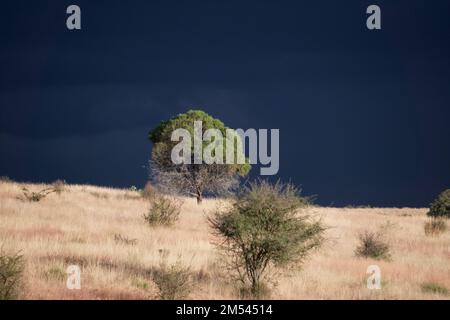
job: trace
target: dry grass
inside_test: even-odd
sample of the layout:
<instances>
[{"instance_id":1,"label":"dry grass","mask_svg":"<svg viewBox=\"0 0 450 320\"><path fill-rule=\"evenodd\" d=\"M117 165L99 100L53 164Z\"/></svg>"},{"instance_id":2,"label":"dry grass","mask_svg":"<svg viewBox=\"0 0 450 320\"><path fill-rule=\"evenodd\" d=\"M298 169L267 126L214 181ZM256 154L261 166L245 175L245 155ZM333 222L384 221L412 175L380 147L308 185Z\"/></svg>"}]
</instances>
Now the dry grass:
<instances>
[{"instance_id":1,"label":"dry grass","mask_svg":"<svg viewBox=\"0 0 450 320\"><path fill-rule=\"evenodd\" d=\"M207 223L205 215L219 203L215 200L205 200L201 206L197 206L195 199L185 199L179 220L172 228L161 227L151 228L144 223L142 216L149 208L148 202L133 191L77 185L68 185L61 194L51 194L39 202L22 201L17 198L24 186L31 190L39 190L48 186L0 182L0 242L5 250L15 252L21 250L26 262L23 280L22 299L156 299L159 295L151 277L152 273L160 264L160 250L169 250L168 263L176 262L178 258L191 270L197 288L189 295L189 299L232 299L238 296L233 283L228 282L219 264ZM450 233L446 232L438 238L426 237L423 230L427 209L335 208L313 208L308 209L314 214L320 216L329 227L326 234L328 241L322 249L311 257L301 270L282 277L271 298L280 299L449 299L445 290L423 290L424 284L431 283L450 290ZM386 235L393 261L378 261L355 257L354 252L358 244L358 234L367 230L374 231L389 221L390 229ZM77 264L82 268L81 290L70 290L66 288L64 274L69 264ZM382 273L382 290L368 290L366 286L366 268L373 263L379 265ZM132 246L114 238L117 234L137 241Z\"/></svg>"}]
</instances>

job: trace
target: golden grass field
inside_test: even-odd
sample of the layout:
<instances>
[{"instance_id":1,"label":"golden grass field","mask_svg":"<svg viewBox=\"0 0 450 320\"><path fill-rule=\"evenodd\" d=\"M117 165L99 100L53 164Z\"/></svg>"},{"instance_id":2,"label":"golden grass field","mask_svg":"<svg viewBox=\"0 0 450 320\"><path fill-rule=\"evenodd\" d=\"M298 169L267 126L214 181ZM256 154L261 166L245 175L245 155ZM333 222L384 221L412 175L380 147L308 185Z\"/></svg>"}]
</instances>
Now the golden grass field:
<instances>
[{"instance_id":1,"label":"golden grass field","mask_svg":"<svg viewBox=\"0 0 450 320\"><path fill-rule=\"evenodd\" d=\"M219 266L217 253L213 245L206 217L217 205L219 201L206 199L199 207L193 199L184 199L180 220L173 226L152 228L144 223L143 216L150 204L137 192L84 185L69 185L60 195L52 193L39 202L31 202L18 199L23 186L36 191L47 186L4 182L0 182L0 243L4 251L13 252L20 250L26 259L21 299L157 299L157 289L146 271L160 264L159 249L170 250L169 259L175 261L179 256L185 265L190 266L195 276L195 288L188 299L238 299L236 284L229 281ZM310 207L308 212L322 219L328 227L325 245L318 251L313 253L301 269L281 277L271 297L275 299L449 299L449 294L428 292L421 287L425 284L432 283L450 289L450 234L448 230L439 237L426 237L423 230L427 208L330 208ZM390 225L387 238L391 248L392 261L388 262L354 257L354 251L358 243L358 234L365 230L376 230L383 225ZM66 267L74 263L81 267L81 290L70 290L66 288ZM377 264L381 268L382 290L370 290L366 288L367 266ZM138 241L135 245L117 243L114 239L115 233Z\"/></svg>"}]
</instances>

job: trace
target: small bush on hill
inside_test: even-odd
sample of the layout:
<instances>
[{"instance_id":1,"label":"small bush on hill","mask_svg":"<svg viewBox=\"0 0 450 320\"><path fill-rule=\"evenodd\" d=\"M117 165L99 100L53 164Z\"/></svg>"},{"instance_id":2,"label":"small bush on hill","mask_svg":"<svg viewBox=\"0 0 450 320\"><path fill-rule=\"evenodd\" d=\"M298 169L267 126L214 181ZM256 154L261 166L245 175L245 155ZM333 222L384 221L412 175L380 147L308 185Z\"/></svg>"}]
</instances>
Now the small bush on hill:
<instances>
[{"instance_id":1,"label":"small bush on hill","mask_svg":"<svg viewBox=\"0 0 450 320\"><path fill-rule=\"evenodd\" d=\"M3 250L0 250L0 300L8 300L17 299L19 294L20 286L20 282L23 269L23 257L18 253L11 255L6 254Z\"/></svg>"},{"instance_id":2,"label":"small bush on hill","mask_svg":"<svg viewBox=\"0 0 450 320\"><path fill-rule=\"evenodd\" d=\"M148 224L153 225L172 225L178 220L180 212L181 206L181 201L176 198L165 195L157 195L152 198L150 203L150 207L148 213L144 214L144 218Z\"/></svg>"},{"instance_id":3,"label":"small bush on hill","mask_svg":"<svg viewBox=\"0 0 450 320\"><path fill-rule=\"evenodd\" d=\"M440 194L437 199L436 199L431 203L429 212L427 214L431 217L441 217L450 218L450 189L447 189Z\"/></svg>"},{"instance_id":4,"label":"small bush on hill","mask_svg":"<svg viewBox=\"0 0 450 320\"><path fill-rule=\"evenodd\" d=\"M371 258L379 260L390 260L389 246L383 238L383 232L374 232L366 231L359 235L360 245L357 247L355 252L356 256L367 258Z\"/></svg>"},{"instance_id":5,"label":"small bush on hill","mask_svg":"<svg viewBox=\"0 0 450 320\"><path fill-rule=\"evenodd\" d=\"M421 286L422 292L436 294L444 295L448 295L450 293L448 289L436 283L428 282L430 283L423 283Z\"/></svg>"},{"instance_id":6,"label":"small bush on hill","mask_svg":"<svg viewBox=\"0 0 450 320\"><path fill-rule=\"evenodd\" d=\"M229 269L242 285L241 292L244 296L250 296L258 298L267 296L269 289L267 284L275 280L274 273L270 273L270 269L281 270L289 266L300 265L310 253L312 249L318 248L323 240L324 227L320 221L312 221L309 216L299 212L309 201L299 195L299 191L293 185L278 183L274 184L264 181L257 181L242 190L237 194L230 207L215 213L209 220L214 233L219 239L217 245L229 259Z\"/></svg>"},{"instance_id":7,"label":"small bush on hill","mask_svg":"<svg viewBox=\"0 0 450 320\"><path fill-rule=\"evenodd\" d=\"M66 189L67 184L65 180L61 180L59 179L55 181L52 184L53 189L55 193L59 195L63 192L67 190Z\"/></svg>"},{"instance_id":8,"label":"small bush on hill","mask_svg":"<svg viewBox=\"0 0 450 320\"><path fill-rule=\"evenodd\" d=\"M160 299L165 300L178 300L186 298L193 289L193 281L192 283L190 268L183 265L179 258L176 263L168 265L166 260L168 252L164 250L160 251L161 257L161 262L159 268L153 272L153 279L159 290Z\"/></svg>"},{"instance_id":9,"label":"small bush on hill","mask_svg":"<svg viewBox=\"0 0 450 320\"><path fill-rule=\"evenodd\" d=\"M38 202L45 198L46 196L55 191L53 188L46 188L36 192L32 191L31 191L25 187L22 188L23 195L25 199L31 202Z\"/></svg>"}]
</instances>

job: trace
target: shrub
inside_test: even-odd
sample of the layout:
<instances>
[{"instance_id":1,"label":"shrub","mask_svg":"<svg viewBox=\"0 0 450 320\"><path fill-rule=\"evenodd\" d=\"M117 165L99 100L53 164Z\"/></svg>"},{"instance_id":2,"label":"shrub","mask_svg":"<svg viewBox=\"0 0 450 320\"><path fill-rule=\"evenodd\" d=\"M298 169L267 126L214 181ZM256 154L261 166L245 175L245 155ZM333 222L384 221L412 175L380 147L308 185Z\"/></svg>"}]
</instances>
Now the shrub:
<instances>
[{"instance_id":1,"label":"shrub","mask_svg":"<svg viewBox=\"0 0 450 320\"><path fill-rule=\"evenodd\" d=\"M157 194L157 191L153 185L149 182L147 182L144 187L141 191L141 194L144 199L152 200Z\"/></svg>"},{"instance_id":2,"label":"shrub","mask_svg":"<svg viewBox=\"0 0 450 320\"><path fill-rule=\"evenodd\" d=\"M161 257L161 262L159 268L153 272L153 279L159 290L160 299L165 300L178 300L186 298L192 290L193 286L190 269L191 268L183 266L179 258L175 264L168 265L166 260L168 252L163 250L160 251Z\"/></svg>"},{"instance_id":3,"label":"shrub","mask_svg":"<svg viewBox=\"0 0 450 320\"><path fill-rule=\"evenodd\" d=\"M443 217L450 218L450 189L447 189L440 194L437 199L436 199L431 203L429 212L427 214L431 217Z\"/></svg>"},{"instance_id":4,"label":"shrub","mask_svg":"<svg viewBox=\"0 0 450 320\"><path fill-rule=\"evenodd\" d=\"M144 219L151 225L171 225L177 221L180 213L181 203L178 199L164 195L159 195L154 197L151 201L150 208L148 213L144 214Z\"/></svg>"},{"instance_id":5,"label":"shrub","mask_svg":"<svg viewBox=\"0 0 450 320\"><path fill-rule=\"evenodd\" d=\"M52 184L53 189L55 193L59 195L66 190L66 188L67 184L65 180L61 180L59 179L55 181Z\"/></svg>"},{"instance_id":6,"label":"shrub","mask_svg":"<svg viewBox=\"0 0 450 320\"><path fill-rule=\"evenodd\" d=\"M299 196L299 191L290 184L285 185L281 183L272 184L261 180L250 184L237 193L230 206L213 214L209 221L214 233L221 240L216 244L228 257L228 266L232 273L242 284L241 293L248 294L254 297L261 297L268 293L267 283L273 281L275 277L269 270L275 268L280 271L284 268L301 264L311 251L320 246L323 240L323 233L325 229L320 221L312 221L308 215L300 214L299 210L308 203L308 199Z\"/></svg>"},{"instance_id":7,"label":"shrub","mask_svg":"<svg viewBox=\"0 0 450 320\"><path fill-rule=\"evenodd\" d=\"M2 251L0 251L0 300L6 300L17 299L19 294L20 284L21 275L23 270L23 257L18 253L12 255L8 255Z\"/></svg>"},{"instance_id":8,"label":"shrub","mask_svg":"<svg viewBox=\"0 0 450 320\"><path fill-rule=\"evenodd\" d=\"M425 222L424 227L424 231L427 236L437 236L441 234L446 231L447 227L446 222L441 218L432 218Z\"/></svg>"},{"instance_id":9,"label":"shrub","mask_svg":"<svg viewBox=\"0 0 450 320\"><path fill-rule=\"evenodd\" d=\"M46 188L41 190L37 192L31 191L29 190L25 187L23 187L22 190L24 198L29 201L34 202L38 202L44 198L49 194L56 191L52 188Z\"/></svg>"},{"instance_id":10,"label":"shrub","mask_svg":"<svg viewBox=\"0 0 450 320\"><path fill-rule=\"evenodd\" d=\"M436 294L447 295L449 294L449 290L447 288L435 283L430 283L432 282L428 283L423 283L421 286L422 291L426 293L431 293Z\"/></svg>"},{"instance_id":11,"label":"shrub","mask_svg":"<svg viewBox=\"0 0 450 320\"><path fill-rule=\"evenodd\" d=\"M360 245L356 248L355 252L356 256L375 259L380 260L390 260L389 245L384 241L382 232L372 232L366 231L359 235Z\"/></svg>"}]
</instances>

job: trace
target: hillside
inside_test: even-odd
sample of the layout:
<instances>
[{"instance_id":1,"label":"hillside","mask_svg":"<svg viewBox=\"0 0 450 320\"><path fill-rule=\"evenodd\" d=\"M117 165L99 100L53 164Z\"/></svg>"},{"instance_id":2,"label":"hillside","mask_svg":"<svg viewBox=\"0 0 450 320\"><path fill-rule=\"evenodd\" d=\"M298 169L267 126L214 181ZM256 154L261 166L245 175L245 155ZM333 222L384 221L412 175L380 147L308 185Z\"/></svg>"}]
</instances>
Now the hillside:
<instances>
[{"instance_id":1,"label":"hillside","mask_svg":"<svg viewBox=\"0 0 450 320\"><path fill-rule=\"evenodd\" d=\"M219 265L205 216L219 204L218 200L205 199L202 205L198 206L194 199L184 199L180 220L172 227L152 228L145 224L142 216L150 204L135 191L105 188L85 185L70 185L60 194L53 193L37 203L19 199L23 185L37 191L47 186L0 182L0 243L6 251L21 251L27 261L23 279L23 299L157 299L157 290L148 272L160 264L159 250L170 250L169 260L174 261L179 257L193 272L196 286L189 299L231 299L237 297L234 285L228 281ZM309 212L320 217L329 228L326 233L327 242L321 250L314 253L301 270L282 277L272 296L276 299L449 299L449 294L435 293L426 289L428 284L435 284L450 289L450 231L438 237L426 237L423 230L427 209L395 208L328 208L310 207ZM354 251L358 243L358 233L367 230L377 230L381 226L385 227L393 261L378 261L355 257ZM70 263L81 266L82 290L68 290L65 283L66 279L65 270ZM381 268L382 290L368 290L366 286L366 268L374 263ZM124 239L137 240L128 242L118 239L119 235Z\"/></svg>"}]
</instances>

